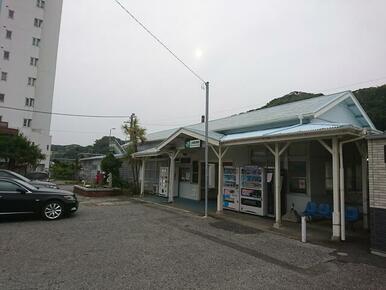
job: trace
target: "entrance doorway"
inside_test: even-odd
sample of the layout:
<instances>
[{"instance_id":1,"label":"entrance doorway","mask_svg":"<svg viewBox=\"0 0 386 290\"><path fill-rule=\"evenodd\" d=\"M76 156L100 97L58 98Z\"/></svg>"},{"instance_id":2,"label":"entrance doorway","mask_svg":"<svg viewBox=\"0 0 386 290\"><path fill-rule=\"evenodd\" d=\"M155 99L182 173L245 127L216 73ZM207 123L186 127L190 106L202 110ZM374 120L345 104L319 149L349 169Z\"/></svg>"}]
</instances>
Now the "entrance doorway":
<instances>
[{"instance_id":1,"label":"entrance doorway","mask_svg":"<svg viewBox=\"0 0 386 290\"><path fill-rule=\"evenodd\" d=\"M266 170L266 186L268 201L267 208L267 212L268 216L274 217L275 215L275 168L273 167L268 167ZM285 170L281 170L281 187L280 185L281 191L281 213L283 216L286 212L286 191L287 175Z\"/></svg>"},{"instance_id":2,"label":"entrance doorway","mask_svg":"<svg viewBox=\"0 0 386 290\"><path fill-rule=\"evenodd\" d=\"M209 181L208 196L208 200L213 200L217 199L218 187L218 163L215 163L209 162ZM200 181L200 186L201 200L205 200L205 162L201 162L200 167L201 176Z\"/></svg>"}]
</instances>

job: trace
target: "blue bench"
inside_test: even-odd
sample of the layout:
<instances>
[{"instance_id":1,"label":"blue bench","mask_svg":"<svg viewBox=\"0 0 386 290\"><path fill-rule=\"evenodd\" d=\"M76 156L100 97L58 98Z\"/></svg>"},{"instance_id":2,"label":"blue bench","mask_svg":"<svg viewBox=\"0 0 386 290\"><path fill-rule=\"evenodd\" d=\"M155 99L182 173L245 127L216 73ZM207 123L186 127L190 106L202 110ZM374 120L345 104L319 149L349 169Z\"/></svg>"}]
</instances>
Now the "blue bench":
<instances>
[{"instance_id":1,"label":"blue bench","mask_svg":"<svg viewBox=\"0 0 386 290\"><path fill-rule=\"evenodd\" d=\"M317 206L316 202L309 201L311 202L308 202L305 209L303 213L303 216L305 216L309 219L313 218L330 219L332 218L332 211L330 205L326 203L322 203Z\"/></svg>"},{"instance_id":2,"label":"blue bench","mask_svg":"<svg viewBox=\"0 0 386 290\"><path fill-rule=\"evenodd\" d=\"M318 208L317 217L324 219L331 219L332 217L332 211L330 205L326 203L321 203Z\"/></svg>"},{"instance_id":3,"label":"blue bench","mask_svg":"<svg viewBox=\"0 0 386 290\"><path fill-rule=\"evenodd\" d=\"M360 216L358 208L354 207L347 207L345 211L345 216L346 222L350 225L351 225L352 230L354 230L354 223L358 221L360 218Z\"/></svg>"},{"instance_id":4,"label":"blue bench","mask_svg":"<svg viewBox=\"0 0 386 290\"><path fill-rule=\"evenodd\" d=\"M303 216L305 216L309 218L309 219L316 216L317 212L317 204L314 202L308 202L305 209L303 213Z\"/></svg>"}]
</instances>

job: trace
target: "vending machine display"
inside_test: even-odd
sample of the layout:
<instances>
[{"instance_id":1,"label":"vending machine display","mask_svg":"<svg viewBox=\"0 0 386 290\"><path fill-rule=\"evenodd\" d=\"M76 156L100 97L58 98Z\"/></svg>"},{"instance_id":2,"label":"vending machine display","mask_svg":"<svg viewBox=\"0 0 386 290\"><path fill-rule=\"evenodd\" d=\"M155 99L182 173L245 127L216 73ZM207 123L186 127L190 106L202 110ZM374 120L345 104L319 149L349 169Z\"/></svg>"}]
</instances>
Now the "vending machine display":
<instances>
[{"instance_id":1,"label":"vending machine display","mask_svg":"<svg viewBox=\"0 0 386 290\"><path fill-rule=\"evenodd\" d=\"M240 188L240 211L257 215L266 216L266 200L265 196L266 194L264 186L264 169L260 167L256 166L245 166L241 168L240 176L241 180Z\"/></svg>"},{"instance_id":2,"label":"vending machine display","mask_svg":"<svg viewBox=\"0 0 386 290\"><path fill-rule=\"evenodd\" d=\"M166 197L168 196L169 182L169 168L167 167L160 167L159 182L159 196Z\"/></svg>"},{"instance_id":3,"label":"vending machine display","mask_svg":"<svg viewBox=\"0 0 386 290\"><path fill-rule=\"evenodd\" d=\"M238 211L240 210L239 201L239 168L229 166L225 166L224 168L223 191L223 205L224 209L235 210L233 211Z\"/></svg>"}]
</instances>

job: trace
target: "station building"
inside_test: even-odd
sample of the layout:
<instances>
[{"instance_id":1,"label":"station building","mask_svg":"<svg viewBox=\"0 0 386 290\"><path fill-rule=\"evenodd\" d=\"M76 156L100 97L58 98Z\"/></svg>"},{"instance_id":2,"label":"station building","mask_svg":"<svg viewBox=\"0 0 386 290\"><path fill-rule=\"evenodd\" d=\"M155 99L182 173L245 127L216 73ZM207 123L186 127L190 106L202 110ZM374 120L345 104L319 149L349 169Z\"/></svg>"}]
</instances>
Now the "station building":
<instances>
[{"instance_id":1,"label":"station building","mask_svg":"<svg viewBox=\"0 0 386 290\"><path fill-rule=\"evenodd\" d=\"M209 199L216 200L218 212L228 209L272 218L276 227L280 227L283 215L294 209L300 214L310 205L323 205L326 212L326 218L331 218L331 237L337 240L345 240L347 208L356 208L365 228L368 227L369 205L367 163L367 137L381 133L376 128L351 91L338 93L256 110L216 120L209 121ZM204 199L205 179L204 152L205 139L204 124L198 123L193 125L149 134L146 141L132 157L142 159L141 177L141 193L150 192L163 196L171 203L175 197L199 201Z\"/></svg>"}]
</instances>

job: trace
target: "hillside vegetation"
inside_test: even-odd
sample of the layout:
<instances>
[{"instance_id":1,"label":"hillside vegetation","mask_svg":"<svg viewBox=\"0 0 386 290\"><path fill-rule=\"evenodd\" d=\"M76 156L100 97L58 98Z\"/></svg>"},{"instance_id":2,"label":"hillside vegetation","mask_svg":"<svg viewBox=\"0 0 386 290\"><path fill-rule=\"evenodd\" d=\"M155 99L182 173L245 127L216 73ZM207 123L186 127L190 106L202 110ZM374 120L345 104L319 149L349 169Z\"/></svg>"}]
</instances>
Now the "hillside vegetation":
<instances>
[{"instance_id":1,"label":"hillside vegetation","mask_svg":"<svg viewBox=\"0 0 386 290\"><path fill-rule=\"evenodd\" d=\"M353 93L356 97L364 109L367 113L377 129L382 131L386 131L386 85L381 85L383 86L366 88L353 91ZM269 102L264 106L259 109L275 106L315 97L322 96L323 94L317 94L302 92L293 92L282 97L274 99Z\"/></svg>"}]
</instances>

